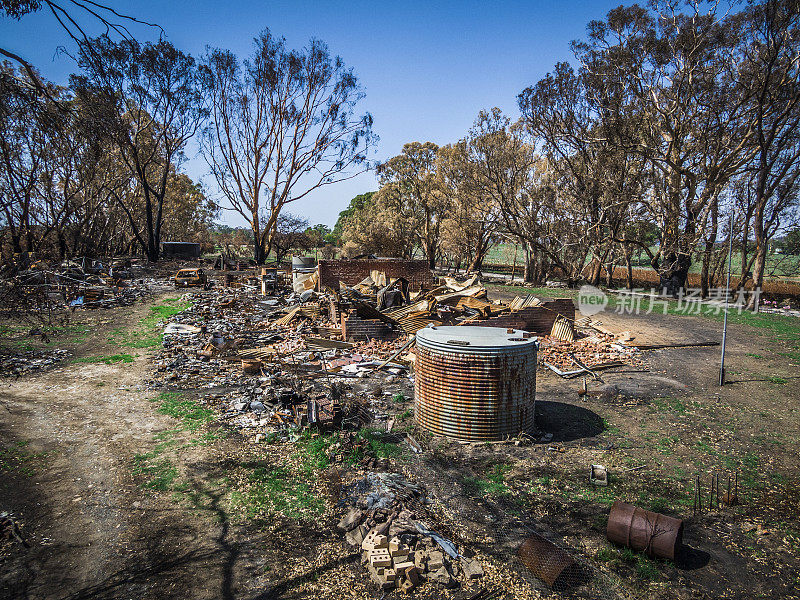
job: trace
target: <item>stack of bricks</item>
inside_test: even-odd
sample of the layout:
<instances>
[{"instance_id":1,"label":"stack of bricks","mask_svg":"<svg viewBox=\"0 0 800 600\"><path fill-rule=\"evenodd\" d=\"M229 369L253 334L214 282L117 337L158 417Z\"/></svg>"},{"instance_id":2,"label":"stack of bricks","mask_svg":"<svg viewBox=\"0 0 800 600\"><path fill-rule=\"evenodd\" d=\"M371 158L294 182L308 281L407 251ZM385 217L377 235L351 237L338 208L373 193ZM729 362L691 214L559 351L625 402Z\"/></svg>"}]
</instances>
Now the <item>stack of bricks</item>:
<instances>
[{"instance_id":1,"label":"stack of bricks","mask_svg":"<svg viewBox=\"0 0 800 600\"><path fill-rule=\"evenodd\" d=\"M416 554L423 556L421 551L415 553L396 536L389 540L386 535L379 534L373 528L362 541L362 549L365 555L371 578L384 590L398 588L405 592L412 591L421 581L421 573L425 571L425 561L417 558Z\"/></svg>"},{"instance_id":2,"label":"stack of bricks","mask_svg":"<svg viewBox=\"0 0 800 600\"><path fill-rule=\"evenodd\" d=\"M430 289L436 284L427 262L423 260L382 259L360 260L320 260L318 264L319 281L318 286L319 291L328 286L338 291L340 281L349 286L357 284L369 276L372 271L380 271L386 274L387 280L402 277L409 281L409 291L418 291L423 288Z\"/></svg>"},{"instance_id":3,"label":"stack of bricks","mask_svg":"<svg viewBox=\"0 0 800 600\"><path fill-rule=\"evenodd\" d=\"M534 332L541 335L550 335L555 319L560 315L565 317L571 321L575 320L575 306L572 298L562 298L544 302L543 304L505 313L476 323L475 324L484 327L496 327L517 329Z\"/></svg>"},{"instance_id":4,"label":"stack of bricks","mask_svg":"<svg viewBox=\"0 0 800 600\"><path fill-rule=\"evenodd\" d=\"M368 511L353 508L338 522L337 529L345 534L346 541L362 550L363 563L368 569L371 579L383 590L399 589L405 592L409 592L425 581L446 588L454 588L459 586L458 576L467 581L485 576L479 560L472 558L446 556L438 542L431 537L420 533L415 522L415 514L398 506L394 509L374 507Z\"/></svg>"},{"instance_id":5,"label":"stack of bricks","mask_svg":"<svg viewBox=\"0 0 800 600\"><path fill-rule=\"evenodd\" d=\"M376 319L361 319L354 311L348 314L342 314L341 319L341 327L343 339L350 341L361 341L374 339L385 340L391 340L395 339L404 333L400 330L395 330L388 324Z\"/></svg>"}]
</instances>

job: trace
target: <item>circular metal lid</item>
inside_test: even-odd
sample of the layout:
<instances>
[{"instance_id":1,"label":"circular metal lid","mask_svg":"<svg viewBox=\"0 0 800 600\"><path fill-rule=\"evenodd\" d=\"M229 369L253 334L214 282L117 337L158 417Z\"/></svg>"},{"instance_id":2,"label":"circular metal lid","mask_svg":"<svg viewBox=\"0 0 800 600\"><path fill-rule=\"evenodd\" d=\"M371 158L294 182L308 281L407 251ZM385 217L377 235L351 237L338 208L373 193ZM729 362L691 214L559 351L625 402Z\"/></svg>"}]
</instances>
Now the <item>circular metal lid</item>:
<instances>
[{"instance_id":1,"label":"circular metal lid","mask_svg":"<svg viewBox=\"0 0 800 600\"><path fill-rule=\"evenodd\" d=\"M538 338L532 337L530 333L521 330L491 327L465 326L431 326L418 330L416 336L417 344L423 347L436 350L458 353L479 353L484 354L518 352L529 352L538 348Z\"/></svg>"}]
</instances>

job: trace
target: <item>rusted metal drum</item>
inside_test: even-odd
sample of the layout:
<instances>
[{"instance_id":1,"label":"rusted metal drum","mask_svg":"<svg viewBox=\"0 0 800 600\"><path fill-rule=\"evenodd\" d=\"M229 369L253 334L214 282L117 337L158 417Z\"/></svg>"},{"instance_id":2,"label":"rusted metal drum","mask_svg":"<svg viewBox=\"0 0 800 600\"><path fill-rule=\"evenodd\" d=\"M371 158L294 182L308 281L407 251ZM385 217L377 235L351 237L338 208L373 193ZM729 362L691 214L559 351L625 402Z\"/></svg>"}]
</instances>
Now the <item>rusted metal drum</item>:
<instances>
[{"instance_id":1,"label":"rusted metal drum","mask_svg":"<svg viewBox=\"0 0 800 600\"><path fill-rule=\"evenodd\" d=\"M534 533L525 540L518 550L517 555L525 566L537 577L552 587L561 575L570 572L576 565L574 559L566 552L540 535Z\"/></svg>"},{"instance_id":2,"label":"rusted metal drum","mask_svg":"<svg viewBox=\"0 0 800 600\"><path fill-rule=\"evenodd\" d=\"M637 551L643 551L651 556L674 560L682 542L683 528L683 520L645 510L620 501L615 501L611 508L607 526L607 537L610 541L627 546Z\"/></svg>"},{"instance_id":3,"label":"rusted metal drum","mask_svg":"<svg viewBox=\"0 0 800 600\"><path fill-rule=\"evenodd\" d=\"M499 328L460 326L431 326L418 331L416 335L415 387L415 420L419 426L436 434L469 441L501 440L534 429L534 406L535 400L537 339L525 331Z\"/></svg>"}]
</instances>

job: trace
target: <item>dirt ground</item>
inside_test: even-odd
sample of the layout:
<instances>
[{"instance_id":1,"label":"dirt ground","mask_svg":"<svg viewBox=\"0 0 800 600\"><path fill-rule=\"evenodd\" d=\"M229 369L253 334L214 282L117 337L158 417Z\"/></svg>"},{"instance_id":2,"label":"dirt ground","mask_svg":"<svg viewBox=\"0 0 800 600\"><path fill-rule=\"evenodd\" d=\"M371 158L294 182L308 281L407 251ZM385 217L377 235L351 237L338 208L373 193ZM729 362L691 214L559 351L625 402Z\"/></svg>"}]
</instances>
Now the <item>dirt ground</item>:
<instances>
[{"instance_id":1,"label":"dirt ground","mask_svg":"<svg viewBox=\"0 0 800 600\"><path fill-rule=\"evenodd\" d=\"M800 498L796 475L800 462L799 374L795 358L800 328L792 336L743 325L731 326L728 345L729 385L717 386L719 347L672 348L642 352L644 366L603 374L603 381L590 381L588 397L578 397L580 379L564 380L541 368L538 377L537 406L539 429L553 434L552 440L530 446L461 444L419 435L428 452L398 457L395 467L429 486L441 531L485 560L488 576L515 597L545 597L552 593L514 564L514 547L534 528L574 552L595 582L583 591L568 591L553 597L756 598L798 598L800 558ZM380 598L353 553L334 531L337 509L329 496L324 517L313 523L282 520L262 524L241 517L231 508L229 475L243 465L282 460L291 449L245 443L235 432L201 438L196 432L176 429L176 419L158 412L154 393L143 386L152 371L151 349L139 350L131 361L108 364L65 361L52 370L0 381L0 509L18 517L26 545L0 541L0 598L61 599L98 598L307 598L322 594L332 597ZM686 553L674 564L624 554L604 540L605 518L611 501L616 497L687 519ZM629 330L639 343L718 341L719 322L701 317L606 315L600 317L609 330ZM53 340L72 350L74 358L120 352L108 332L131 327L147 314L148 303L80 314L90 331L79 341ZM172 492L144 488L136 459L168 439L180 448ZM719 474L724 487L728 476L738 474L740 505L693 513L692 499L697 475L707 495L712 472ZM604 464L615 476L607 489L588 486L585 479L590 464ZM425 594L429 597L467 598L478 588ZM490 472L497 472L494 488L481 485Z\"/></svg>"}]
</instances>

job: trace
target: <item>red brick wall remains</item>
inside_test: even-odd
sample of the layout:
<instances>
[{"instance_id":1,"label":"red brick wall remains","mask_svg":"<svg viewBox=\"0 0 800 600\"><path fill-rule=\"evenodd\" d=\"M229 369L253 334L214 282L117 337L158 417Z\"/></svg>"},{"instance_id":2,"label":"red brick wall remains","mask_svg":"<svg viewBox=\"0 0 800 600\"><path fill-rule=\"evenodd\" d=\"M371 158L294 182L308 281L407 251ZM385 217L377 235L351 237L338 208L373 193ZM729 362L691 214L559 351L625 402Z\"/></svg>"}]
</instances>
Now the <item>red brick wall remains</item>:
<instances>
[{"instance_id":1,"label":"red brick wall remains","mask_svg":"<svg viewBox=\"0 0 800 600\"><path fill-rule=\"evenodd\" d=\"M409 291L419 291L422 287L431 288L436 284L426 260L366 259L358 260L320 260L318 264L319 280L318 286L320 290L327 286L338 290L340 281L350 286L357 284L368 276L373 269L384 272L388 278L405 277L409 282Z\"/></svg>"}]
</instances>

